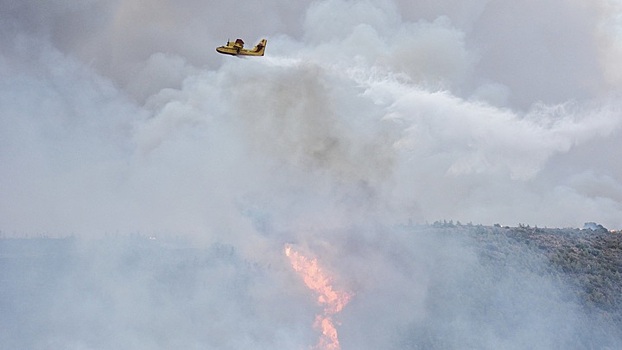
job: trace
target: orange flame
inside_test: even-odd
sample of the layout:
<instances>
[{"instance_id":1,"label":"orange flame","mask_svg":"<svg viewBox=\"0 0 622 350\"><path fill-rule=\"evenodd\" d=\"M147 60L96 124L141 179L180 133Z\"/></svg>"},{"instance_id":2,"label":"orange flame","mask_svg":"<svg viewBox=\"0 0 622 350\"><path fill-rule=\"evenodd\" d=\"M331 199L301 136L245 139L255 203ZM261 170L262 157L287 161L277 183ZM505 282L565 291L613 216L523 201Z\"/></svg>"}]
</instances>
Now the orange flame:
<instances>
[{"instance_id":1,"label":"orange flame","mask_svg":"<svg viewBox=\"0 0 622 350\"><path fill-rule=\"evenodd\" d=\"M337 331L334 324L332 317L343 309L350 300L352 296L351 294L343 291L335 291L331 285L331 280L319 266L317 259L309 259L292 249L291 245L285 245L285 254L289 259L294 270L302 277L304 282L307 287L317 294L317 300L318 304L324 307L323 314L317 315L314 324L315 328L321 330L322 334L315 349L326 350L339 350L340 348Z\"/></svg>"}]
</instances>

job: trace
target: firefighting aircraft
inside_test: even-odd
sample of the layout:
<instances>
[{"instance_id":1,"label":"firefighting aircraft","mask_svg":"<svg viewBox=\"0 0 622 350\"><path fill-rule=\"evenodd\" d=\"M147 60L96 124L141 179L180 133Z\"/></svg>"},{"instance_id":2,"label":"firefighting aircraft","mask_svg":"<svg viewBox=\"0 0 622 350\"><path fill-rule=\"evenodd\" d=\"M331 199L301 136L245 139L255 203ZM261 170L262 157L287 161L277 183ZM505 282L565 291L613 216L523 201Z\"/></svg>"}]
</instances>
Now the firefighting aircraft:
<instances>
[{"instance_id":1,"label":"firefighting aircraft","mask_svg":"<svg viewBox=\"0 0 622 350\"><path fill-rule=\"evenodd\" d=\"M216 51L222 54L225 54L237 56L264 56L265 47L267 42L267 39L261 39L259 43L255 47L251 49L244 49L244 43L242 39L236 39L234 42L228 41L225 46L216 47Z\"/></svg>"}]
</instances>

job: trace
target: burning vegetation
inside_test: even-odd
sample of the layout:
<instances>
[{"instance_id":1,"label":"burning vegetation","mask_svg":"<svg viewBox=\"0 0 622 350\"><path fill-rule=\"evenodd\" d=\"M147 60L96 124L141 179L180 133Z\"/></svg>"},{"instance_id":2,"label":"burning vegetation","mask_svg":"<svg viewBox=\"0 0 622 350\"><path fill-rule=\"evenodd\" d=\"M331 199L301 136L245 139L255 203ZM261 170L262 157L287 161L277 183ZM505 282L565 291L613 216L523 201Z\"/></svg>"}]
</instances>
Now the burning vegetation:
<instances>
[{"instance_id":1,"label":"burning vegetation","mask_svg":"<svg viewBox=\"0 0 622 350\"><path fill-rule=\"evenodd\" d=\"M354 290L342 290L339 275L315 256L292 245L269 250L273 255L267 262L245 253L240 246L218 243L200 247L170 239L135 236L130 238L111 237L90 243L71 238L0 239L0 310L0 326L7 331L0 334L0 343L14 349L69 348L115 348L152 349L180 348L235 349L307 349L328 350L349 349L490 349L519 347L532 348L621 348L622 339L622 234L604 230L552 229L525 226L511 227L454 224L450 221L428 225L379 228L377 234L354 235L345 240L336 239L331 248L339 250L348 268L340 267ZM317 306L300 308L307 296L292 289L290 278L283 278L284 271L291 276L291 269L300 277ZM277 256L283 265L274 266Z\"/></svg>"},{"instance_id":2,"label":"burning vegetation","mask_svg":"<svg viewBox=\"0 0 622 350\"><path fill-rule=\"evenodd\" d=\"M319 266L317 258L310 259L293 249L291 245L285 245L285 254L289 259L293 269L301 276L305 284L313 293L317 295L317 303L323 307L323 312L315 317L314 327L321 330L322 334L316 347L319 350L339 350L340 346L337 331L335 325L334 316L342 310L350 300L352 296L350 293L333 289L331 278L324 269Z\"/></svg>"}]
</instances>

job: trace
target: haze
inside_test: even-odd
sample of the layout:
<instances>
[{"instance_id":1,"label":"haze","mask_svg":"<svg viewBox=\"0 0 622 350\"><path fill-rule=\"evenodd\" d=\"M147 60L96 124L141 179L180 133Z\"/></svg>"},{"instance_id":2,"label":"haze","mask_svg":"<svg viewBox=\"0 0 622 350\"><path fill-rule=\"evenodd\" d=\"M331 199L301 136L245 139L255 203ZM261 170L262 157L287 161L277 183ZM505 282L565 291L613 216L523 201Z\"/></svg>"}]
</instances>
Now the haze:
<instances>
[{"instance_id":1,"label":"haze","mask_svg":"<svg viewBox=\"0 0 622 350\"><path fill-rule=\"evenodd\" d=\"M423 312L430 286L445 286L453 291L469 285L444 263L464 266L466 276L481 276L490 287L497 276L478 266L472 252L460 242L404 237L391 226L447 219L462 223L578 227L591 220L611 229L622 229L622 65L622 2L615 0L486 1L273 1L62 1L0 0L0 232L3 237L76 237L85 240L136 234L148 237L183 237L203 247L218 244L233 248L240 260L287 268L282 253L284 243L299 244L348 276L357 296L344 311L344 347L378 349L405 325L436 325L440 335L446 329L445 318L427 319ZM524 344L498 334L476 340L477 326L466 323L476 308L459 309L460 327L448 330L448 348L459 348L465 338L475 348L549 348L584 324L553 282L521 274L521 289L509 277L500 283L507 296L521 299L516 305L495 299L506 310L538 310L517 315ZM279 288L263 287L249 299L230 294L233 282L195 302L204 305L242 302L275 306L281 297L288 299L275 315L263 308L252 314L232 308L230 323L246 317L249 323L221 334L221 342L208 343L215 348L250 348L251 338L233 341L235 333L270 334L257 348L305 348L316 341L307 318L313 311L287 319L288 306L297 307L308 291L298 285L284 297L276 291L296 281L279 269L269 277ZM268 39L265 57L240 58L216 54L215 47L239 36L250 46L262 38ZM129 307L143 293L150 295L152 285L135 282L130 289L136 293L119 303ZM283 328L292 320L300 335L267 329L266 321L276 319ZM576 320L549 343L542 340L567 318ZM541 305L560 307L533 332L529 323L547 315ZM546 285L543 298L532 299L534 285ZM236 262L231 270L247 277L247 265ZM409 313L390 304L396 298L403 298ZM94 342L94 348L118 348L115 342ZM136 348L153 348L132 333ZM226 271L207 271L208 278L228 276ZM378 314L386 319L380 328L370 323ZM403 257L415 266L400 271ZM122 315L113 314L111 321L129 322ZM492 320L509 330L506 318ZM118 281L103 281L100 286L117 286ZM70 280L82 278L71 268ZM169 319L157 330L175 324ZM168 314L180 317L172 306ZM163 297L176 306L172 295ZM195 284L185 286L198 293ZM451 307L461 306L457 297Z\"/></svg>"}]
</instances>

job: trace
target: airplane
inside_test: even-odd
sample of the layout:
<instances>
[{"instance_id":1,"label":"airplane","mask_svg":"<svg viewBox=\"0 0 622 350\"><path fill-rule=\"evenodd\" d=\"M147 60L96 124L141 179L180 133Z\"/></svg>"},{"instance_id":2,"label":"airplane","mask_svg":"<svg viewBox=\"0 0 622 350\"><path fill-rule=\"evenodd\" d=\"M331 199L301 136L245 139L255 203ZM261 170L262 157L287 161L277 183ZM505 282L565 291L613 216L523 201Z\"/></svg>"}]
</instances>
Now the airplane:
<instances>
[{"instance_id":1,"label":"airplane","mask_svg":"<svg viewBox=\"0 0 622 350\"><path fill-rule=\"evenodd\" d=\"M236 39L234 42L228 41L225 46L216 47L216 51L222 54L234 55L235 56L264 56L265 47L267 42L267 39L261 39L259 43L255 47L251 49L244 49L244 43L242 39Z\"/></svg>"}]
</instances>

